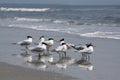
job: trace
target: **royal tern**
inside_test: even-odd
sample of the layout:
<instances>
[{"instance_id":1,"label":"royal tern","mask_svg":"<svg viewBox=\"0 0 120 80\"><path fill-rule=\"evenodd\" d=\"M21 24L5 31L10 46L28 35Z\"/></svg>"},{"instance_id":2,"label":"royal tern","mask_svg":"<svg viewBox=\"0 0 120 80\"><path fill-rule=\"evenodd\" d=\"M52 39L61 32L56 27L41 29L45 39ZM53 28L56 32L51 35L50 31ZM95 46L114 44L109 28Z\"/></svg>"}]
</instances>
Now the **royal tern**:
<instances>
[{"instance_id":1,"label":"royal tern","mask_svg":"<svg viewBox=\"0 0 120 80\"><path fill-rule=\"evenodd\" d=\"M56 41L60 43L61 46L62 44L62 43L66 43L67 47L69 49L75 44L67 43L65 41L65 39L64 38L60 39L59 41Z\"/></svg>"},{"instance_id":2,"label":"royal tern","mask_svg":"<svg viewBox=\"0 0 120 80\"><path fill-rule=\"evenodd\" d=\"M43 44L40 44L34 47L30 47L29 50L32 52L38 53L39 54L38 59L41 58L39 56L45 52L47 48L47 46L46 48L47 44L43 42L41 43Z\"/></svg>"},{"instance_id":3,"label":"royal tern","mask_svg":"<svg viewBox=\"0 0 120 80\"><path fill-rule=\"evenodd\" d=\"M91 43L89 43L84 46L72 46L73 48L77 50L77 52L81 53L82 54L82 58L85 58L89 60L90 59L89 54L90 54L94 51L94 47L97 47L95 46Z\"/></svg>"},{"instance_id":4,"label":"royal tern","mask_svg":"<svg viewBox=\"0 0 120 80\"><path fill-rule=\"evenodd\" d=\"M22 45L20 46L25 46L26 49L28 49L28 45L30 45L31 44L33 40L32 36L27 36L27 39L26 39L22 41L16 42L18 43L14 43L12 44Z\"/></svg>"},{"instance_id":5,"label":"royal tern","mask_svg":"<svg viewBox=\"0 0 120 80\"><path fill-rule=\"evenodd\" d=\"M47 42L46 40L45 42L47 45L47 53L49 53L50 46L51 48L54 43L54 39L53 38L49 38Z\"/></svg>"},{"instance_id":6,"label":"royal tern","mask_svg":"<svg viewBox=\"0 0 120 80\"><path fill-rule=\"evenodd\" d=\"M56 52L59 54L59 58L61 57L61 53L63 58L63 52L66 57L67 46L66 43L61 43L63 44L59 46L55 49L51 51Z\"/></svg>"}]
</instances>

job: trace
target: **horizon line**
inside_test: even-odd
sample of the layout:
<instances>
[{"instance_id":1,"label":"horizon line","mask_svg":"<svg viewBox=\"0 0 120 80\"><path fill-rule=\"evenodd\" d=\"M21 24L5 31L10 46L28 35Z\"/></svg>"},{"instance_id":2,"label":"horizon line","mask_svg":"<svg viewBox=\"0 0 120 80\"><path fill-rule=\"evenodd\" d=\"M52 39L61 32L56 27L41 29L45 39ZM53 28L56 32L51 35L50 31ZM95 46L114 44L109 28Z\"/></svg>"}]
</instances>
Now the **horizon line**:
<instances>
[{"instance_id":1,"label":"horizon line","mask_svg":"<svg viewBox=\"0 0 120 80\"><path fill-rule=\"evenodd\" d=\"M43 3L0 3L0 5L5 4L24 4L31 5L29 4L38 5L57 5L70 6L120 6L119 4L78 4L80 5L76 4L57 4L59 3L55 4Z\"/></svg>"}]
</instances>

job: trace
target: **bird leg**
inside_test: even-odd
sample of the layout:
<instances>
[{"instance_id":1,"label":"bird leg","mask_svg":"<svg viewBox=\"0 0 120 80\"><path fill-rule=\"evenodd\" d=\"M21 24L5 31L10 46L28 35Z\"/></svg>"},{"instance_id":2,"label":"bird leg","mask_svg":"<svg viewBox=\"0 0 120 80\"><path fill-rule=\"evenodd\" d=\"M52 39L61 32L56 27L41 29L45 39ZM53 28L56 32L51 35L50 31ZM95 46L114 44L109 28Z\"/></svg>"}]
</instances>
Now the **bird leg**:
<instances>
[{"instance_id":1,"label":"bird leg","mask_svg":"<svg viewBox=\"0 0 120 80\"><path fill-rule=\"evenodd\" d=\"M81 53L82 55L82 59L85 60L87 59L87 57L85 53Z\"/></svg>"},{"instance_id":2,"label":"bird leg","mask_svg":"<svg viewBox=\"0 0 120 80\"><path fill-rule=\"evenodd\" d=\"M38 60L40 60L41 56L40 52L38 55Z\"/></svg>"},{"instance_id":3,"label":"bird leg","mask_svg":"<svg viewBox=\"0 0 120 80\"><path fill-rule=\"evenodd\" d=\"M65 58L66 56L66 52L64 52Z\"/></svg>"},{"instance_id":4,"label":"bird leg","mask_svg":"<svg viewBox=\"0 0 120 80\"><path fill-rule=\"evenodd\" d=\"M59 60L62 56L60 55L62 54L58 52L59 56Z\"/></svg>"},{"instance_id":5,"label":"bird leg","mask_svg":"<svg viewBox=\"0 0 120 80\"><path fill-rule=\"evenodd\" d=\"M47 48L47 54L49 54L49 48Z\"/></svg>"},{"instance_id":6,"label":"bird leg","mask_svg":"<svg viewBox=\"0 0 120 80\"><path fill-rule=\"evenodd\" d=\"M26 44L25 49L28 49L28 46Z\"/></svg>"},{"instance_id":7,"label":"bird leg","mask_svg":"<svg viewBox=\"0 0 120 80\"><path fill-rule=\"evenodd\" d=\"M87 61L90 61L90 55L88 53L87 57Z\"/></svg>"},{"instance_id":8,"label":"bird leg","mask_svg":"<svg viewBox=\"0 0 120 80\"><path fill-rule=\"evenodd\" d=\"M84 60L84 53L80 53L82 54L82 60Z\"/></svg>"}]
</instances>

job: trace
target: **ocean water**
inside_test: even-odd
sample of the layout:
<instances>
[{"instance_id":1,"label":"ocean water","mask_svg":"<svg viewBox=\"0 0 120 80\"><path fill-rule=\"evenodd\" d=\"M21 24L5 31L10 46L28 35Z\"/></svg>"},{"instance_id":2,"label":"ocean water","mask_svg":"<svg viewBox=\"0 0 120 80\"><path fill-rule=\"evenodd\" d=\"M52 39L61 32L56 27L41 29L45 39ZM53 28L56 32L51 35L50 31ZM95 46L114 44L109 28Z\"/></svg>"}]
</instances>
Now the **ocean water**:
<instances>
[{"instance_id":1,"label":"ocean water","mask_svg":"<svg viewBox=\"0 0 120 80\"><path fill-rule=\"evenodd\" d=\"M120 66L119 62L120 62L119 56L120 56L119 52L119 48L120 42L119 44L120 34L120 6L79 6L57 5L52 5L26 4L0 4L0 27L2 27L0 30L2 38L0 40L0 61L5 62L16 65L42 70L60 73L74 77L78 78L81 80L112 80L117 79L115 80L120 80L119 73L120 75L120 69L119 71ZM22 38L24 39L24 33L29 34L30 32L24 32L20 33L20 37L14 38L16 39L10 38L15 36L17 35L13 33L17 33L21 32L22 28L27 28L23 30L25 30L29 27L29 31L32 29L37 30L54 31L62 33L67 33L69 34L64 34L65 36L70 34L74 34L78 36L89 37L96 37L94 38L83 39L80 37L81 40L77 39L73 40L69 40L75 42L76 44L80 42L80 43L88 41L92 41L97 47L95 48L95 52L90 56L91 60L89 61L85 61L85 66L84 64L84 60L82 64L82 60L79 58L82 56L73 51L69 50L67 52L69 56L68 60L63 60L60 64L58 58L58 54L51 55L54 57L55 61L58 61L58 65L47 63L40 65L33 65L26 63L26 57L19 55L25 51L21 50L22 47L20 46L11 45L10 43L18 41ZM73 63L73 59L78 61L78 63L72 64ZM36 58L34 54L30 52L30 54ZM3 28L5 27L9 27L9 31L8 33L8 28ZM106 39L97 39L99 38L108 38ZM36 34L35 37L39 35L40 34ZM44 67L48 64L47 68ZM53 34L45 33L51 35ZM9 33L11 36L8 36ZM55 34L58 35L62 35L60 34ZM70 39L74 39L75 38L70 38ZM32 46L36 46L34 45L29 45ZM74 36L70 35L73 37L76 37Z\"/></svg>"},{"instance_id":2,"label":"ocean water","mask_svg":"<svg viewBox=\"0 0 120 80\"><path fill-rule=\"evenodd\" d=\"M14 27L25 28L29 28L37 30L55 31L60 32L72 34L74 34L87 37L106 38L113 39L120 39L120 6L77 6L59 5L49 5L31 4L0 4L0 26Z\"/></svg>"}]
</instances>

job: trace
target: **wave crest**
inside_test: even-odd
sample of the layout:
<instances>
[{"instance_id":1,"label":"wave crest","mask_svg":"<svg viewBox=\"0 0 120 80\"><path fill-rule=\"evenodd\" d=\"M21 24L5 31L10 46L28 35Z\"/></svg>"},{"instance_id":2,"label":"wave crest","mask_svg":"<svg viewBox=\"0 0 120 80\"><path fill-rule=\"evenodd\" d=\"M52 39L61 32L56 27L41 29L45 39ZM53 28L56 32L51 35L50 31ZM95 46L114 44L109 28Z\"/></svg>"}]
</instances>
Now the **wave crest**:
<instances>
[{"instance_id":1,"label":"wave crest","mask_svg":"<svg viewBox=\"0 0 120 80\"><path fill-rule=\"evenodd\" d=\"M50 19L43 19L31 18L25 18L15 17L14 19L18 21L28 21L41 22L48 22L53 20Z\"/></svg>"},{"instance_id":2,"label":"wave crest","mask_svg":"<svg viewBox=\"0 0 120 80\"><path fill-rule=\"evenodd\" d=\"M10 8L2 7L1 6L0 11L21 11L24 12L22 11L31 12L44 12L50 10L50 8Z\"/></svg>"},{"instance_id":3,"label":"wave crest","mask_svg":"<svg viewBox=\"0 0 120 80\"><path fill-rule=\"evenodd\" d=\"M71 28L64 29L62 28L56 28L52 27L50 28L49 26L49 28L45 25L36 25L22 24L12 24L7 26L11 27L24 28L28 28L32 29L39 30L51 31L62 32L72 34L79 35L79 34L81 35L79 36L90 37L102 38L115 39L120 39L120 32L106 32L98 31L89 33L85 33L81 34L77 31L77 29Z\"/></svg>"},{"instance_id":4,"label":"wave crest","mask_svg":"<svg viewBox=\"0 0 120 80\"><path fill-rule=\"evenodd\" d=\"M82 34L79 36L92 37L105 38L118 39L120 39L120 32L104 32L96 31L98 32L88 33Z\"/></svg>"},{"instance_id":5,"label":"wave crest","mask_svg":"<svg viewBox=\"0 0 120 80\"><path fill-rule=\"evenodd\" d=\"M51 22L57 24L63 24L72 25L70 24L77 25L89 25L87 23L79 22L72 20L61 20L57 19L59 20L55 19L50 19L38 18L39 19L35 18L26 18L22 17L24 18L20 17L15 17L14 19L17 21L27 21L40 22Z\"/></svg>"}]
</instances>

